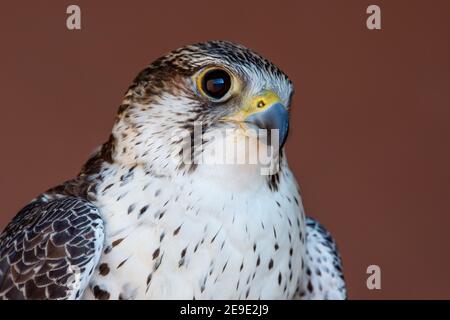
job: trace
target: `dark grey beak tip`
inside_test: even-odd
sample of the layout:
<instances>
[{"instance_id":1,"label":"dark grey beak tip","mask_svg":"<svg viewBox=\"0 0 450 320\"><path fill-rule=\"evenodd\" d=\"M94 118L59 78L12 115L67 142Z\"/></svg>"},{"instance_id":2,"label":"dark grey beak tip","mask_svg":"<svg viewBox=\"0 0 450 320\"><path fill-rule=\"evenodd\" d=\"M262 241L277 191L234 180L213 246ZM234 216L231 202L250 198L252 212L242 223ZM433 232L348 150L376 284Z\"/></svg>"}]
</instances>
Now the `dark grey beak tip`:
<instances>
[{"instance_id":1,"label":"dark grey beak tip","mask_svg":"<svg viewBox=\"0 0 450 320\"><path fill-rule=\"evenodd\" d=\"M279 103L276 103L271 106L265 110L254 114L250 116L246 120L246 122L251 123L257 126L262 129L267 129L267 140L269 145L271 145L271 131L269 130L275 129L279 130L279 145L280 149L284 146L288 134L289 126L289 115L287 110L283 104Z\"/></svg>"}]
</instances>

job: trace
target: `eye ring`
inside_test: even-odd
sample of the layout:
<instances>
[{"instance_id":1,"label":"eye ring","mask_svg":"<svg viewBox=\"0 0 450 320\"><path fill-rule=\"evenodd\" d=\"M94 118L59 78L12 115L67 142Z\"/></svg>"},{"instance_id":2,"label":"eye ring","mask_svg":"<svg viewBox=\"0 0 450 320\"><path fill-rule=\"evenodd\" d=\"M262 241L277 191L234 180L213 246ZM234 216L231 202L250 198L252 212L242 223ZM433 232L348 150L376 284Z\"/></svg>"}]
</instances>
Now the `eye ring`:
<instances>
[{"instance_id":1,"label":"eye ring","mask_svg":"<svg viewBox=\"0 0 450 320\"><path fill-rule=\"evenodd\" d=\"M211 67L203 70L199 75L197 79L197 85L198 89L202 95L208 98L213 101L223 101L227 99L233 87L233 77L231 73L227 70L223 68L219 67Z\"/></svg>"}]
</instances>

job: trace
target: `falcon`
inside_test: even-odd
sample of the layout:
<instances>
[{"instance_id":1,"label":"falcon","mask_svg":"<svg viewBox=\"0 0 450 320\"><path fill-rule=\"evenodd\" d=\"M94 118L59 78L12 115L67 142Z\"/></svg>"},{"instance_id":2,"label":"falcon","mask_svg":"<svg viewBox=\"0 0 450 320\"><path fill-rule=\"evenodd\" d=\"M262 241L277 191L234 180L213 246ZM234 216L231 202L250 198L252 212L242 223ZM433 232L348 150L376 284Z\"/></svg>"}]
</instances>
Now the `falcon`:
<instances>
[{"instance_id":1,"label":"falcon","mask_svg":"<svg viewBox=\"0 0 450 320\"><path fill-rule=\"evenodd\" d=\"M0 298L5 299L346 299L346 290L339 254L330 233L315 220L305 216L298 185L288 166L284 148L288 132L288 122L293 86L287 76L273 64L244 46L224 41L210 41L180 48L156 60L137 75L120 105L110 137L86 162L77 176L39 195L20 211L0 235ZM240 155L253 156L257 150L238 147L239 142L256 141L257 149L277 151L269 154L276 170L262 173L263 163L199 161L200 158L218 160L221 145L226 152L236 147ZM276 131L275 135L265 140L259 133L265 130Z\"/></svg>"}]
</instances>

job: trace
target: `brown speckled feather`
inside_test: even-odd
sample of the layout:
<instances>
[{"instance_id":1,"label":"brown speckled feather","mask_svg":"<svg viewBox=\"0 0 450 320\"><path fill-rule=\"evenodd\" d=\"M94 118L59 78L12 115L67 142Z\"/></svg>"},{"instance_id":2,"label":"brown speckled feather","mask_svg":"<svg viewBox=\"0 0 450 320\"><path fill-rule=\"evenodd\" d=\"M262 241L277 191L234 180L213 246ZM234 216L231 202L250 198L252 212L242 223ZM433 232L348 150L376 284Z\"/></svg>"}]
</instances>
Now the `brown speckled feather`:
<instances>
[{"instance_id":1,"label":"brown speckled feather","mask_svg":"<svg viewBox=\"0 0 450 320\"><path fill-rule=\"evenodd\" d=\"M49 201L37 200L25 207L6 228L0 236L0 299L58 299L77 298L82 294L92 271L97 263L103 243L103 224L96 208L87 201L73 197L67 197Z\"/></svg>"}]
</instances>

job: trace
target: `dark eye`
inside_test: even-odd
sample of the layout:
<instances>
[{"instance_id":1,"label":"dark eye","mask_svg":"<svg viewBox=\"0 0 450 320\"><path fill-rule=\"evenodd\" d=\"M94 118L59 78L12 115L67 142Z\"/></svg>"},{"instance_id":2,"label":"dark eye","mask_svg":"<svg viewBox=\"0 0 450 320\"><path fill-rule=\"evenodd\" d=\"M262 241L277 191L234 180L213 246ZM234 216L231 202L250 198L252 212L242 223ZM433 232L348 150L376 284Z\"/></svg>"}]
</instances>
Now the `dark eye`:
<instances>
[{"instance_id":1,"label":"dark eye","mask_svg":"<svg viewBox=\"0 0 450 320\"><path fill-rule=\"evenodd\" d=\"M213 69L206 72L201 80L201 88L204 93L208 96L214 99L220 99L224 97L229 91L231 87L231 77L228 72L222 69Z\"/></svg>"}]
</instances>

